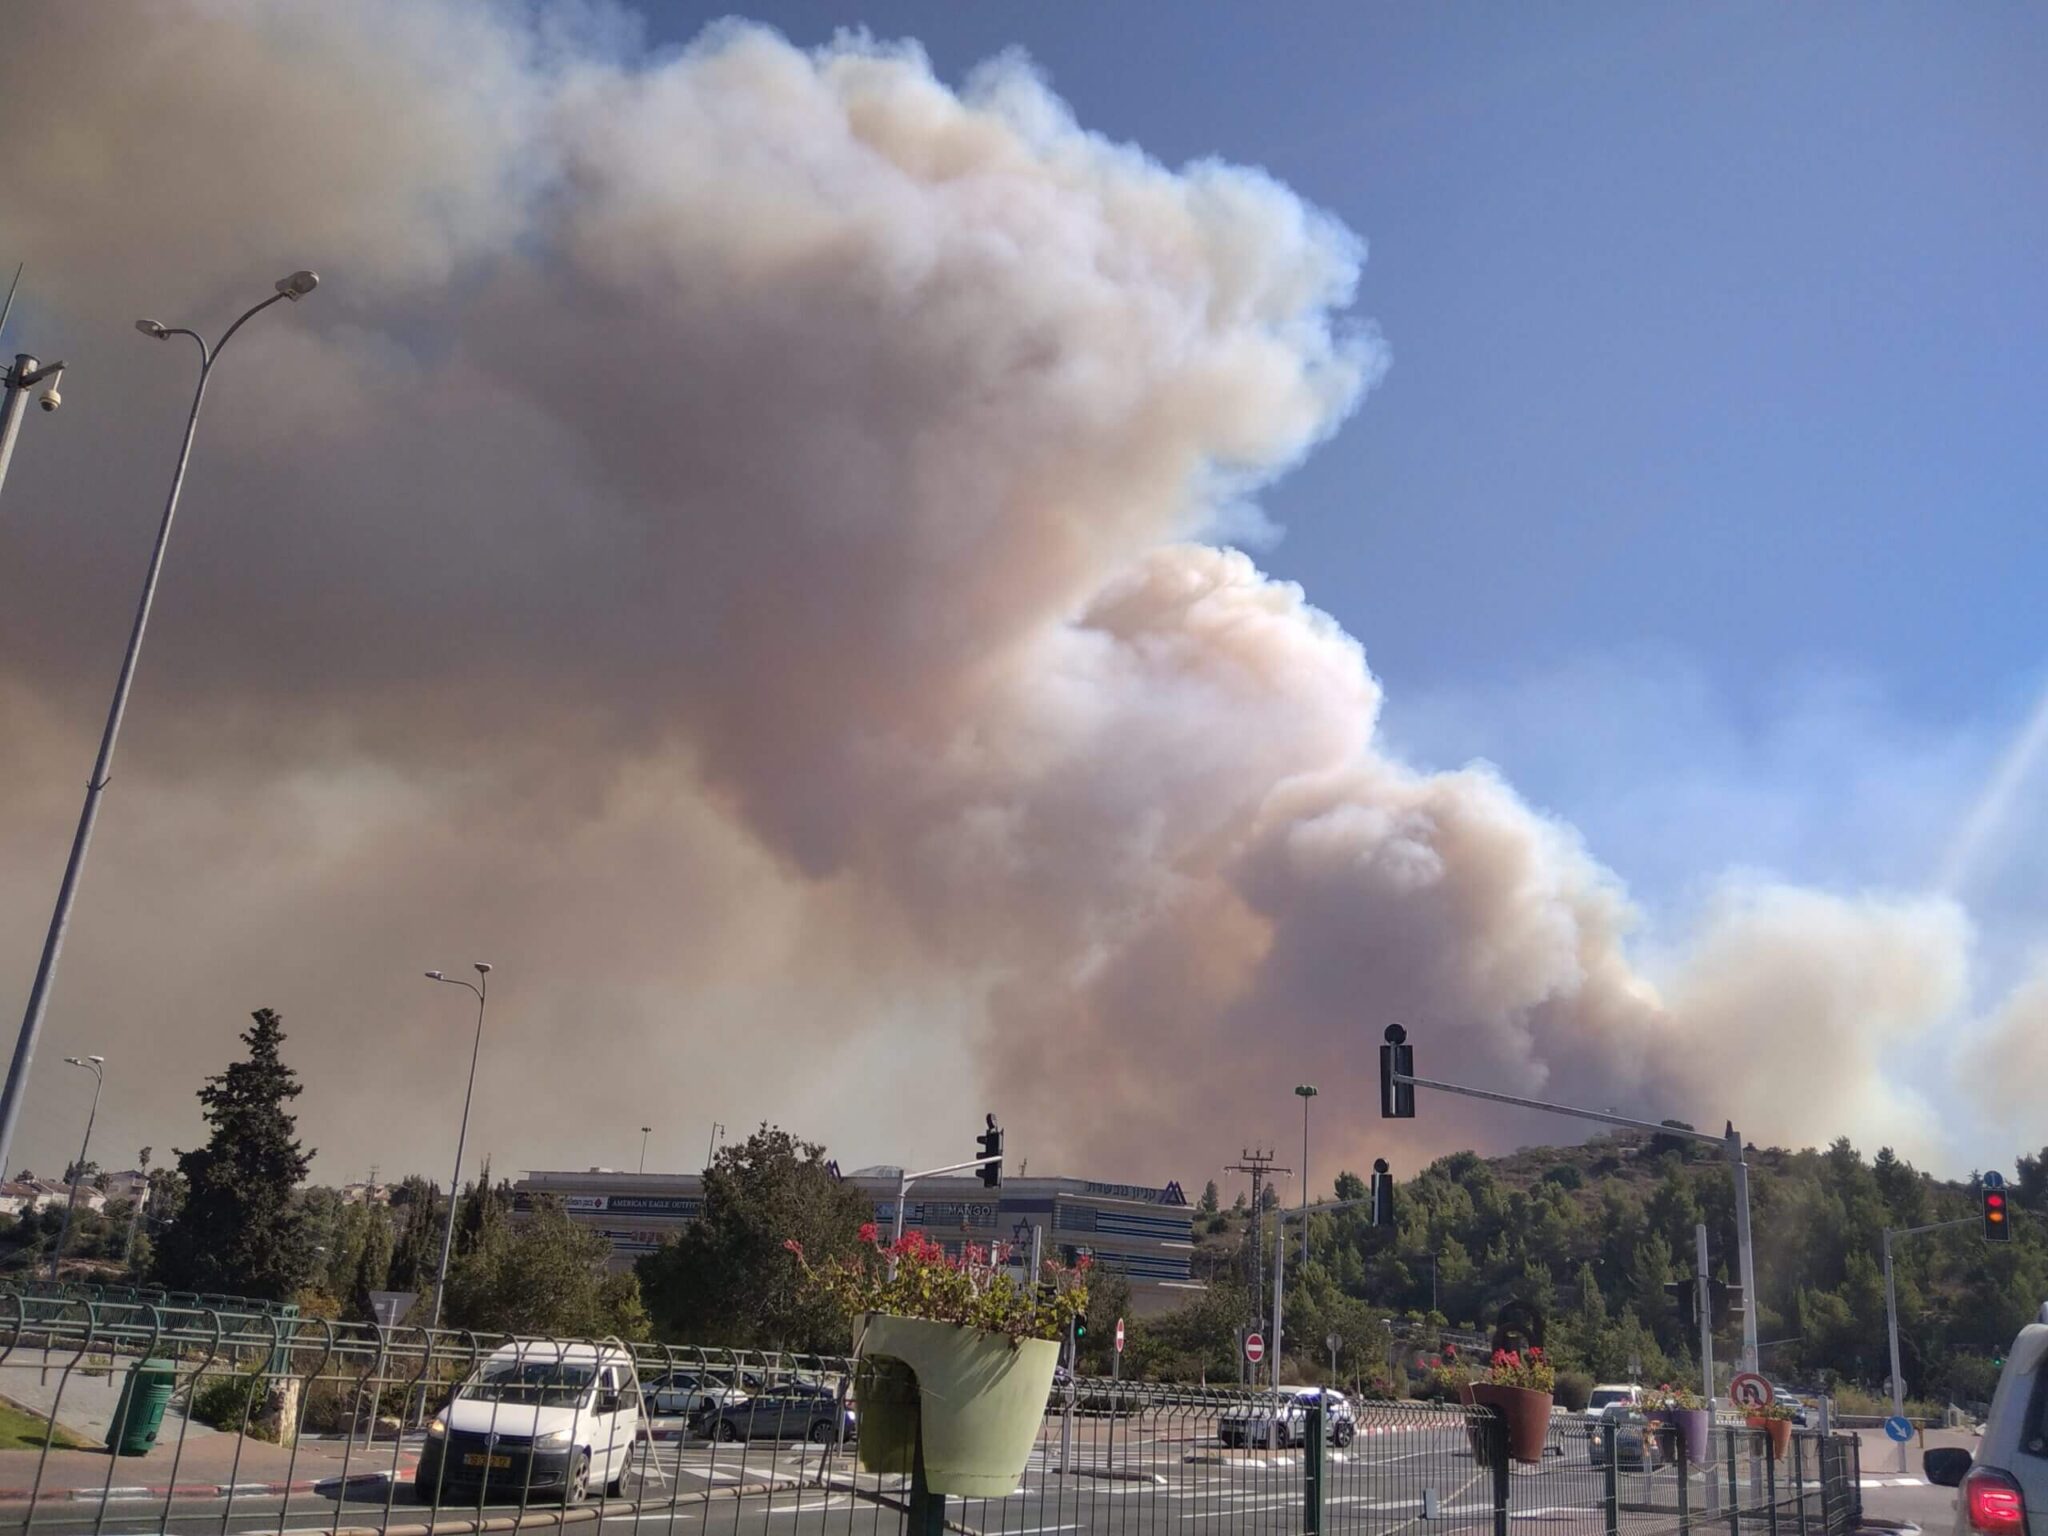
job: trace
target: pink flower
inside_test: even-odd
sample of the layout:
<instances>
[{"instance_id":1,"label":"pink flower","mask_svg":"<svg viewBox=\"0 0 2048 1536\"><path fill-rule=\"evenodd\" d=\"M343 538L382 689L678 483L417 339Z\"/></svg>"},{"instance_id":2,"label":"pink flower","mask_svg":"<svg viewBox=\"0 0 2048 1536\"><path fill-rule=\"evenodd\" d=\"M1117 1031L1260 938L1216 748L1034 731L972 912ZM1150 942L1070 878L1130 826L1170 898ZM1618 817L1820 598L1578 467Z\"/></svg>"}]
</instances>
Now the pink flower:
<instances>
[{"instance_id":1,"label":"pink flower","mask_svg":"<svg viewBox=\"0 0 2048 1536\"><path fill-rule=\"evenodd\" d=\"M791 1253L801 1260L804 1256L804 1250L801 1244L796 1238L785 1239L782 1246Z\"/></svg>"}]
</instances>

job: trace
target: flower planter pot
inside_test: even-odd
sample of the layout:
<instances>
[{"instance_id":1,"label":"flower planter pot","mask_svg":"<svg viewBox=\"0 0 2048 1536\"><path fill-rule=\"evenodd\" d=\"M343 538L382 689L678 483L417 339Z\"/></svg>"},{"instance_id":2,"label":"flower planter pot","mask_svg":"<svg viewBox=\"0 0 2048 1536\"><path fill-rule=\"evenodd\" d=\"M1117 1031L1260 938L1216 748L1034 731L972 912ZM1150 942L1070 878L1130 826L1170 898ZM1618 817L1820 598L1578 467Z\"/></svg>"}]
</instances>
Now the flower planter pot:
<instances>
[{"instance_id":1,"label":"flower planter pot","mask_svg":"<svg viewBox=\"0 0 2048 1536\"><path fill-rule=\"evenodd\" d=\"M1003 1497L1015 1491L1038 1436L1059 1355L1059 1345L1048 1340L1024 1340L949 1324L871 1313L863 1317L856 1346L861 1361L856 1385L859 1460L870 1472L910 1474L921 1442L926 1485L934 1493L971 1497Z\"/></svg>"},{"instance_id":2,"label":"flower planter pot","mask_svg":"<svg viewBox=\"0 0 2048 1536\"><path fill-rule=\"evenodd\" d=\"M1470 1390L1474 1404L1495 1408L1505 1422L1510 1456L1516 1462L1534 1465L1541 1463L1548 1438L1553 1397L1551 1393L1481 1382L1473 1384Z\"/></svg>"},{"instance_id":3,"label":"flower planter pot","mask_svg":"<svg viewBox=\"0 0 2048 1536\"><path fill-rule=\"evenodd\" d=\"M1764 1430L1768 1442L1770 1459L1774 1461L1783 1459L1789 1448L1793 1425L1789 1419L1768 1419L1750 1415L1747 1421L1751 1428Z\"/></svg>"},{"instance_id":4,"label":"flower planter pot","mask_svg":"<svg viewBox=\"0 0 2048 1536\"><path fill-rule=\"evenodd\" d=\"M1666 1417L1675 1424L1681 1453L1692 1465L1704 1465L1710 1460L1712 1425L1710 1412L1703 1409L1668 1409Z\"/></svg>"}]
</instances>

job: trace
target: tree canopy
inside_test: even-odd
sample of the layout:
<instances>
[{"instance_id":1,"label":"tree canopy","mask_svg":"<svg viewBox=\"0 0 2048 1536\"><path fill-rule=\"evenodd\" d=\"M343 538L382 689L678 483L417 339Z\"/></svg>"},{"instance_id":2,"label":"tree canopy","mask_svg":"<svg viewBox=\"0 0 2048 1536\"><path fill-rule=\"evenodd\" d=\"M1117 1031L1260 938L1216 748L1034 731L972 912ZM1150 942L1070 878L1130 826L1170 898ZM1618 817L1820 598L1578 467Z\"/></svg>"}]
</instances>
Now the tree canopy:
<instances>
[{"instance_id":1,"label":"tree canopy","mask_svg":"<svg viewBox=\"0 0 2048 1536\"><path fill-rule=\"evenodd\" d=\"M305 1178L313 1155L295 1139L296 1121L286 1106L303 1091L294 1071L283 1063L279 1052L284 1036L279 1015L268 1008L255 1011L252 1026L242 1034L248 1056L205 1082L197 1094L212 1134L204 1148L177 1153L183 1205L157 1238L153 1256L153 1279L169 1288L281 1301L290 1299L314 1272L315 1238L295 1189Z\"/></svg>"}]
</instances>

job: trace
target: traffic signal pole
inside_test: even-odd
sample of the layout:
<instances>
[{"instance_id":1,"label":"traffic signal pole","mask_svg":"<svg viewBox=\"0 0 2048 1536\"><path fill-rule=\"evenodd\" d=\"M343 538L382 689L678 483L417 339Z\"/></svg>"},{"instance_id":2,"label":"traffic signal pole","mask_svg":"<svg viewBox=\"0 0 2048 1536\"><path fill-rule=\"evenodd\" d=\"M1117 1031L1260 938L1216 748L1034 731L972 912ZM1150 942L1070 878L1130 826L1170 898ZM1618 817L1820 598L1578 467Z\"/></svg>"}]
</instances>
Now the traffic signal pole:
<instances>
[{"instance_id":1,"label":"traffic signal pole","mask_svg":"<svg viewBox=\"0 0 2048 1536\"><path fill-rule=\"evenodd\" d=\"M1886 1297L1891 1385L1892 1413L1894 1417L1903 1417L1904 1391L1894 1272L1893 1239L1971 1223L1978 1218L1966 1217L1903 1229L1884 1228L1882 1236L1882 1254ZM1908 1470L1907 1442L1897 1442L1897 1470L1902 1473Z\"/></svg>"},{"instance_id":2,"label":"traffic signal pole","mask_svg":"<svg viewBox=\"0 0 2048 1536\"><path fill-rule=\"evenodd\" d=\"M1407 1119L1395 1109L1399 1089L1425 1088L1500 1104L1719 1145L1728 1157L1734 1182L1739 1263L1743 1300L1743 1352L1738 1368L1751 1371L1758 1369L1759 1345L1748 1175L1741 1138L1729 1122L1723 1134L1706 1133L1681 1125L1660 1123L1618 1114L1588 1110L1520 1096L1418 1077L1394 1062L1411 1060L1403 1026L1390 1025L1386 1033L1387 1044L1382 1047L1382 1115Z\"/></svg>"}]
</instances>

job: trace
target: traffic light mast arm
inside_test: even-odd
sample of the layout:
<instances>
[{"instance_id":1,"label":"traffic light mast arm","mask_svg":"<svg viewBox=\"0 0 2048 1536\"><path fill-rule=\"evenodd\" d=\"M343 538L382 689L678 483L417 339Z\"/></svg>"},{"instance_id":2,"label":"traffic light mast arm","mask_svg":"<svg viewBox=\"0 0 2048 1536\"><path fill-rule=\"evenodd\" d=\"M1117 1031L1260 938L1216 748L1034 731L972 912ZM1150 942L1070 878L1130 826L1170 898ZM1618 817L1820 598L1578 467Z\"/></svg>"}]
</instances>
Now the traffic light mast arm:
<instances>
[{"instance_id":1,"label":"traffic light mast arm","mask_svg":"<svg viewBox=\"0 0 2048 1536\"><path fill-rule=\"evenodd\" d=\"M1381 1052L1383 1118L1409 1118L1413 1105L1404 1113L1386 1102L1396 1089L1421 1087L1501 1104L1649 1132L1653 1135L1677 1136L1720 1145L1727 1156L1734 1186L1740 1282L1745 1296L1743 1362L1746 1369L1755 1370L1760 1361L1756 1324L1756 1292L1747 1169L1742 1140L1730 1121L1721 1136L1697 1130L1683 1124L1666 1124L1608 1112L1594 1111L1530 1098L1417 1077L1399 1067L1413 1064L1405 1028L1398 1024L1388 1026Z\"/></svg>"},{"instance_id":2,"label":"traffic light mast arm","mask_svg":"<svg viewBox=\"0 0 2048 1536\"><path fill-rule=\"evenodd\" d=\"M1725 1145L1726 1135L1701 1131L1681 1125L1653 1122L1612 1113L1587 1110L1534 1099L1417 1077L1395 1071L1392 1078L1396 1083L1442 1091L1469 1097L1670 1136L1680 1136L1717 1145Z\"/></svg>"},{"instance_id":3,"label":"traffic light mast arm","mask_svg":"<svg viewBox=\"0 0 2048 1536\"><path fill-rule=\"evenodd\" d=\"M1286 1247L1284 1228L1287 1220L1310 1215L1374 1204L1375 1197L1369 1194L1365 1197L1319 1203L1291 1210L1276 1209L1276 1223L1273 1286L1272 1332L1270 1351L1273 1387L1277 1390L1280 1384L1280 1368L1283 1335L1285 1255Z\"/></svg>"},{"instance_id":4,"label":"traffic light mast arm","mask_svg":"<svg viewBox=\"0 0 2048 1536\"><path fill-rule=\"evenodd\" d=\"M917 1181L946 1174L974 1170L1003 1161L999 1154L917 1172L899 1174L898 1190L895 1206L893 1235L896 1242L900 1242L903 1236L905 1206L908 1189ZM893 1275L893 1259L890 1267Z\"/></svg>"}]
</instances>

